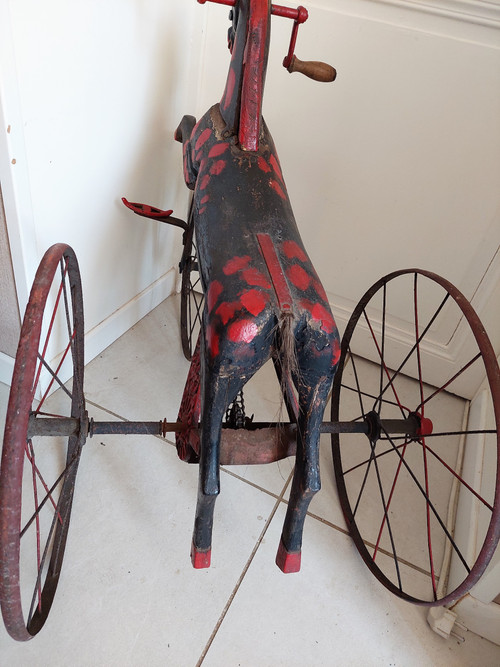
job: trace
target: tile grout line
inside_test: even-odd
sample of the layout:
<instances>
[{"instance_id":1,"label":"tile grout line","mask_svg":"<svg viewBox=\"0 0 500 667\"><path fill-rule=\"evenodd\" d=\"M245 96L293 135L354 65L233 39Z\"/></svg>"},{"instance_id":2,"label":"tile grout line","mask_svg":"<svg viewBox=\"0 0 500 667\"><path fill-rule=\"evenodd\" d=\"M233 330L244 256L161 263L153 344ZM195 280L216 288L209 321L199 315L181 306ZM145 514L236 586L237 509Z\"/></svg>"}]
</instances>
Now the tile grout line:
<instances>
[{"instance_id":1,"label":"tile grout line","mask_svg":"<svg viewBox=\"0 0 500 667\"><path fill-rule=\"evenodd\" d=\"M204 660L227 614L255 556L269 527L270 524L283 500L283 497L293 476L293 470L292 470L278 498L255 545L231 594L220 616L195 667L200 667Z\"/></svg>"},{"instance_id":2,"label":"tile grout line","mask_svg":"<svg viewBox=\"0 0 500 667\"><path fill-rule=\"evenodd\" d=\"M228 469L226 466L221 466L220 470L236 479L245 483L256 489L265 493L276 499L282 499L282 501L286 503L287 501L283 499L283 494L279 495L237 474ZM290 477L287 479L282 478L286 488L289 482ZM291 472L293 475L293 468Z\"/></svg>"},{"instance_id":3,"label":"tile grout line","mask_svg":"<svg viewBox=\"0 0 500 667\"><path fill-rule=\"evenodd\" d=\"M231 476L276 499L277 503L270 518L273 517L280 503L288 504L288 501L283 498L284 494L293 475L293 468L280 496L250 481L231 471L225 467L221 466L222 471ZM308 511L307 515L316 520L347 536L350 536L349 530L341 527L319 516ZM90 400L86 399L86 403L111 415L125 422L130 421L124 417ZM430 573L417 565L410 562L405 559L400 562L408 567L426 576L430 576ZM255 554L253 551L246 568L237 584L239 586ZM159 435L153 436L175 447L174 442ZM259 539L255 551L255 553L267 529L267 522ZM204 659L207 651L214 638L215 634L210 638L209 643L200 660ZM215 633L227 612L226 608L216 628ZM392 555L384 549L379 550L387 556L391 557ZM365 541L366 546L373 547L373 545ZM228 609L232 601L232 596L228 603ZM201 661L197 664L201 665Z\"/></svg>"}]
</instances>

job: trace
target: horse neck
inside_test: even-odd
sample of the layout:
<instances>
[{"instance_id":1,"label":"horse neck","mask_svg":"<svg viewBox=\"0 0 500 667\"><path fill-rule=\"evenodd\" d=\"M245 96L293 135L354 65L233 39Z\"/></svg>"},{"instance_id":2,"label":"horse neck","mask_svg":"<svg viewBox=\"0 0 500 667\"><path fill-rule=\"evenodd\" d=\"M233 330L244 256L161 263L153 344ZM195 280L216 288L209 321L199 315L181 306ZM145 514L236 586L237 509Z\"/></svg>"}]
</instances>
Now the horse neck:
<instances>
[{"instance_id":1,"label":"horse neck","mask_svg":"<svg viewBox=\"0 0 500 667\"><path fill-rule=\"evenodd\" d=\"M257 151L259 146L259 137L262 120L262 103L267 65L270 36L270 16L271 4L270 0L238 0L238 20L226 86L220 105L221 114L226 124L226 136L237 135L240 146L243 150Z\"/></svg>"}]
</instances>

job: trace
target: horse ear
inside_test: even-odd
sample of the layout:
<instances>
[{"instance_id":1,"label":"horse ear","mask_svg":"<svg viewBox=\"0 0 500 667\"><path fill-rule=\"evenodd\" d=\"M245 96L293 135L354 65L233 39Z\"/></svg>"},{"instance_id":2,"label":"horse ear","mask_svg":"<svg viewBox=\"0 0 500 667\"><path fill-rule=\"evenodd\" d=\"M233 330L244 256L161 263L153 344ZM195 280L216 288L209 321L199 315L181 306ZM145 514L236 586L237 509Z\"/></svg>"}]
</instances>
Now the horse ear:
<instances>
[{"instance_id":1,"label":"horse ear","mask_svg":"<svg viewBox=\"0 0 500 667\"><path fill-rule=\"evenodd\" d=\"M231 26L228 30L228 48L231 54L232 54L234 45L235 36L235 32L233 27Z\"/></svg>"},{"instance_id":2,"label":"horse ear","mask_svg":"<svg viewBox=\"0 0 500 667\"><path fill-rule=\"evenodd\" d=\"M196 169L192 158L192 148L190 140L186 146L185 154L184 158L185 162L184 166L185 174L184 172L185 180L186 184L189 189L194 190L198 176L199 166Z\"/></svg>"},{"instance_id":3,"label":"horse ear","mask_svg":"<svg viewBox=\"0 0 500 667\"><path fill-rule=\"evenodd\" d=\"M198 170L194 166L192 156L192 147L190 139L191 139L196 123L196 117L189 115L184 115L174 134L175 140L183 144L184 177L186 184L189 189L194 190L198 174Z\"/></svg>"}]
</instances>

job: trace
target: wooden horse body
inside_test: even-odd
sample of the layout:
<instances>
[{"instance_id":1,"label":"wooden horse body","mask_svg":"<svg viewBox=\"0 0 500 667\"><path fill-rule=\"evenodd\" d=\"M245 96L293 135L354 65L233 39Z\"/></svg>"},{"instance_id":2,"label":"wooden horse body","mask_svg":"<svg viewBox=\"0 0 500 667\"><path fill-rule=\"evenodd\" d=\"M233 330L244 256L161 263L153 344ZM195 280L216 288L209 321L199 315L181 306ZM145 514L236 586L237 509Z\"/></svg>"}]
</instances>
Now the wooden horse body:
<instances>
[{"instance_id":1,"label":"wooden horse body","mask_svg":"<svg viewBox=\"0 0 500 667\"><path fill-rule=\"evenodd\" d=\"M283 572L299 570L303 523L311 497L320 488L319 465L319 443L320 425L339 354L338 334L325 292L305 250L296 224L272 138L260 113L269 39L270 3L266 0L240 0L233 12L233 31L229 39L233 55L224 97L196 123L192 116L184 116L175 137L183 143L185 183L193 190L193 215L201 279L205 293L201 347L201 391L202 399L199 490L191 558L196 568L210 565L211 540L214 504L219 490L219 448L224 414L243 386L268 359L272 358L281 382L295 385L297 393L297 452L294 478L277 561ZM248 59L249 49L254 49L252 60Z\"/></svg>"}]
</instances>

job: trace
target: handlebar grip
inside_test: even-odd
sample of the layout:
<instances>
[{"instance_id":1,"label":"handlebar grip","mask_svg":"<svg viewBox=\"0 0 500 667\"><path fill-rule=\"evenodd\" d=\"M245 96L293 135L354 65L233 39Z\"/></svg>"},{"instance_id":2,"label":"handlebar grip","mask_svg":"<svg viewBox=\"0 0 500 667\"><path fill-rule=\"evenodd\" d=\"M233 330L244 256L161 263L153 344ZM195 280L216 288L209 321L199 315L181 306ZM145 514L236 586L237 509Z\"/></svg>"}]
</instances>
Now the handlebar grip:
<instances>
[{"instance_id":1,"label":"handlebar grip","mask_svg":"<svg viewBox=\"0 0 500 667\"><path fill-rule=\"evenodd\" d=\"M314 80L321 82L333 82L336 78L337 73L335 69L326 63L318 61L302 61L295 56L294 55L287 69L290 73L299 72Z\"/></svg>"}]
</instances>

